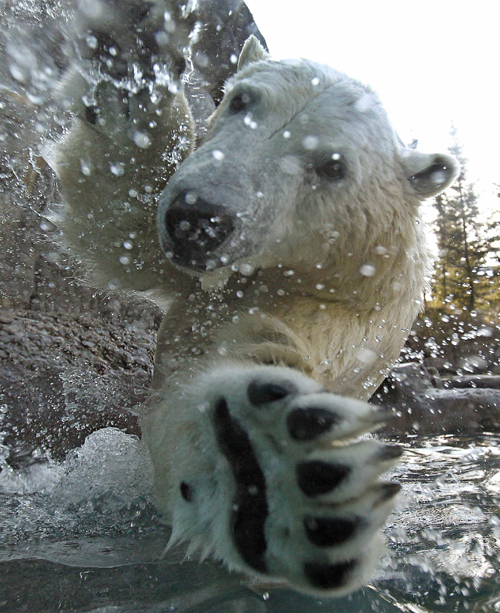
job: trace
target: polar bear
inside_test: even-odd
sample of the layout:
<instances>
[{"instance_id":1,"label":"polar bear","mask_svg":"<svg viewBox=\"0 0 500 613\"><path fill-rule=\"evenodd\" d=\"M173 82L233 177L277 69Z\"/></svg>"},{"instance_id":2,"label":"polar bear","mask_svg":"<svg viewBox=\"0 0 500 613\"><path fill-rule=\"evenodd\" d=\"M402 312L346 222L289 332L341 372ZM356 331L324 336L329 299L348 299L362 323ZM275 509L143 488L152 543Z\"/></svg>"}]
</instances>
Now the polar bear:
<instances>
[{"instance_id":1,"label":"polar bear","mask_svg":"<svg viewBox=\"0 0 500 613\"><path fill-rule=\"evenodd\" d=\"M74 115L71 127L47 156L57 174L64 203L56 221L66 242L86 265L94 283L111 290L139 292L168 308L159 333L152 394L141 423L154 466L158 507L173 527L171 544L184 540L223 561L230 568L267 580L285 581L297 589L324 596L343 595L368 580L381 552L380 530L392 509L399 485L379 478L397 462L402 450L362 435L376 430L389 415L366 402L396 359L420 306L430 259L419 211L420 201L445 189L457 175L457 163L448 155L419 153L402 146L373 90L330 68L307 60L273 61L253 36L241 51L236 74L228 81L223 100L211 118L205 140L196 146L190 109L183 94L180 77L196 26L196 9L160 0L91 0L81 1L73 22L74 61L58 92Z\"/></svg>"}]
</instances>

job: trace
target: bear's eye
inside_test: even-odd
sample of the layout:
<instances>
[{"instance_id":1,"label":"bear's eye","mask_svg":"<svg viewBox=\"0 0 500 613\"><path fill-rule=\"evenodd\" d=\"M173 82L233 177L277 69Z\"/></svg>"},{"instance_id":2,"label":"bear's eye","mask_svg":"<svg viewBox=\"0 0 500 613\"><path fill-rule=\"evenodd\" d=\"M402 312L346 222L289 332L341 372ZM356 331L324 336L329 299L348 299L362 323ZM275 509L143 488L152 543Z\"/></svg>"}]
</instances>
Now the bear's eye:
<instances>
[{"instance_id":1,"label":"bear's eye","mask_svg":"<svg viewBox=\"0 0 500 613\"><path fill-rule=\"evenodd\" d=\"M229 108L231 112L236 113L243 111L247 108L251 100L251 98L249 94L245 92L240 92L233 97L230 103Z\"/></svg>"},{"instance_id":2,"label":"bear's eye","mask_svg":"<svg viewBox=\"0 0 500 613\"><path fill-rule=\"evenodd\" d=\"M316 168L316 173L320 176L333 181L339 181L345 177L345 168L343 163L337 159L332 159Z\"/></svg>"}]
</instances>

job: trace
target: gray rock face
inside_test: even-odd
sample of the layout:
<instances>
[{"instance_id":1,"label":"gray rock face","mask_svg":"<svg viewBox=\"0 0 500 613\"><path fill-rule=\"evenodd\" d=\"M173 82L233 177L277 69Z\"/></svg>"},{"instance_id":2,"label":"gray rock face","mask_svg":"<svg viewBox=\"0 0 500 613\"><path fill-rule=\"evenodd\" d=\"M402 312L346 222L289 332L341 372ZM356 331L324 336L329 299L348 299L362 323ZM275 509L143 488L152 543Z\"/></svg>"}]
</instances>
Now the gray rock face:
<instances>
[{"instance_id":1,"label":"gray rock face","mask_svg":"<svg viewBox=\"0 0 500 613\"><path fill-rule=\"evenodd\" d=\"M497 431L500 427L500 389L498 377L485 376L461 377L454 379L441 380L419 363L410 363L397 366L371 400L393 409L394 420L384 428L383 433L393 435L416 434L442 434L447 433L468 434Z\"/></svg>"},{"instance_id":2,"label":"gray rock face","mask_svg":"<svg viewBox=\"0 0 500 613\"><path fill-rule=\"evenodd\" d=\"M146 398L152 370L155 332L162 316L157 308L148 303L132 302L100 294L76 280L80 276L76 265L57 249L51 239L55 229L42 217L47 205L58 200L57 184L41 155L45 139L56 138L68 120L67 114L52 101L52 91L69 61L64 34L73 3L60 0L13 1L0 3L0 170L0 419L0 441L10 449L9 461L14 467L36 460L36 450L61 458L67 450L82 444L86 434L110 424L131 433L140 433L132 410ZM193 58L194 64L188 78L187 93L192 104L199 135L203 136L206 119L216 107L225 81L236 69L235 61L247 37L253 33L265 44L245 4L240 0L201 0L203 24Z\"/></svg>"}]
</instances>

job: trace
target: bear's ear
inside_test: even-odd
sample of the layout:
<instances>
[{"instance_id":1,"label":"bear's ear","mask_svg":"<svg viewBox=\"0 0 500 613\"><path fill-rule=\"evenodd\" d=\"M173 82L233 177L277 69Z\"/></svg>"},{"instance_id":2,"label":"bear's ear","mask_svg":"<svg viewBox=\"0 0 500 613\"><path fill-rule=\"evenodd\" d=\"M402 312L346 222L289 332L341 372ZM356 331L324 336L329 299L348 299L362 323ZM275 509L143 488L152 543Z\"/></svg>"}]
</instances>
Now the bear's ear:
<instances>
[{"instance_id":1,"label":"bear's ear","mask_svg":"<svg viewBox=\"0 0 500 613\"><path fill-rule=\"evenodd\" d=\"M448 187L453 182L460 172L460 166L455 158L446 154L426 154L410 149L404 149L401 153L401 160L404 171L412 190L417 196L421 200L437 195Z\"/></svg>"},{"instance_id":2,"label":"bear's ear","mask_svg":"<svg viewBox=\"0 0 500 613\"><path fill-rule=\"evenodd\" d=\"M237 70L239 71L251 63L266 59L270 57L267 52L256 37L254 35L250 35L245 42L240 55L239 58Z\"/></svg>"}]
</instances>

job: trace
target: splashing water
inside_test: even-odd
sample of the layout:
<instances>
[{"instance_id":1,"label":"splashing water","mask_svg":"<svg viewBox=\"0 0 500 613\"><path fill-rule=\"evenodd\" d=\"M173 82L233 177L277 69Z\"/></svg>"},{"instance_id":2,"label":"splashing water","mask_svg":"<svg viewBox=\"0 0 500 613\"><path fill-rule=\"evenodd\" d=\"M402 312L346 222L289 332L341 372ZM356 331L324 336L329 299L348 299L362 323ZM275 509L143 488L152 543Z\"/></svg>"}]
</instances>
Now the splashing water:
<instances>
[{"instance_id":1,"label":"splashing water","mask_svg":"<svg viewBox=\"0 0 500 613\"><path fill-rule=\"evenodd\" d=\"M227 573L218 563L186 558L183 547L172 550L165 558L160 557L170 533L154 510L151 465L138 438L108 427L88 437L83 447L70 453L65 462L40 461L24 471L14 471L3 461L0 476L0 529L3 539L0 548L0 610L53 611L55 592L59 595L61 611L190 611L279 612L369 612L448 613L500 611L498 565L500 534L500 437L489 435L473 439L452 437L420 438L408 443L404 461L391 476L403 484L404 498L386 530L388 550L371 585L348 597L332 600L303 596L279 586L250 585L244 577Z\"/></svg>"}]
</instances>

